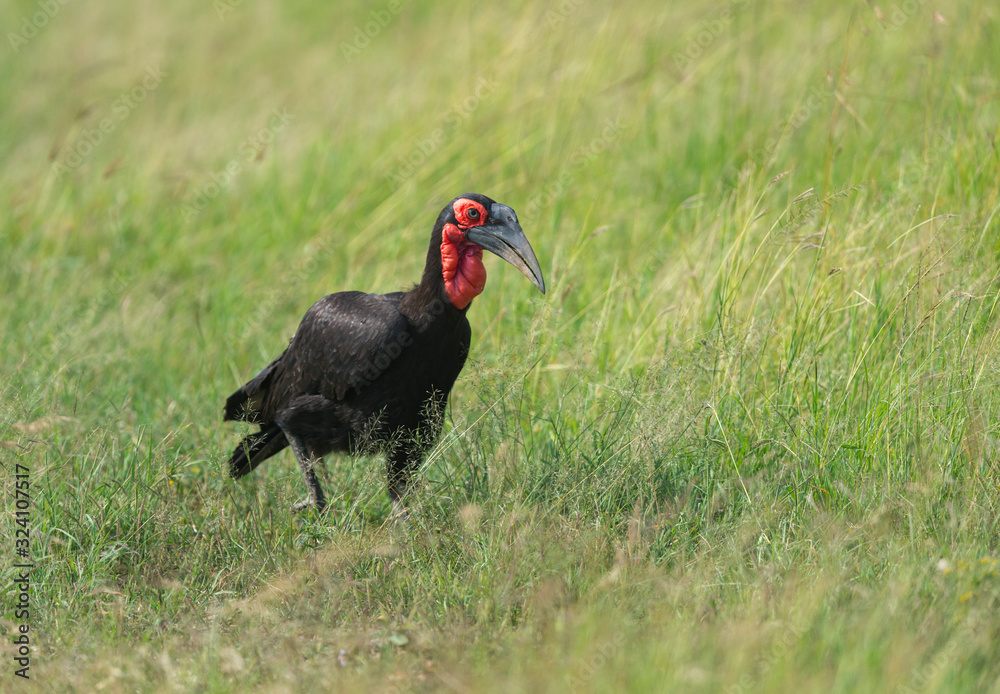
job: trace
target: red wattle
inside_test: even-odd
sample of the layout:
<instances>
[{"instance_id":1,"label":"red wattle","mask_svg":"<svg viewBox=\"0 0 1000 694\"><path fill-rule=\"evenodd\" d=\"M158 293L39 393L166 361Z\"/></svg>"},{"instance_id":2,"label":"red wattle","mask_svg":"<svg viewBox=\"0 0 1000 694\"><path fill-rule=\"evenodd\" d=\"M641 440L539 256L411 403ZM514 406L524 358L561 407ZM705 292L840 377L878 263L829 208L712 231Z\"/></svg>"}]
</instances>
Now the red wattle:
<instances>
[{"instance_id":1,"label":"red wattle","mask_svg":"<svg viewBox=\"0 0 1000 694\"><path fill-rule=\"evenodd\" d=\"M452 224L446 224L443 230L441 249L442 271L446 292L452 304L459 309L464 309L477 296L483 291L486 281L486 271L482 261L483 248L465 240L463 232Z\"/></svg>"}]
</instances>

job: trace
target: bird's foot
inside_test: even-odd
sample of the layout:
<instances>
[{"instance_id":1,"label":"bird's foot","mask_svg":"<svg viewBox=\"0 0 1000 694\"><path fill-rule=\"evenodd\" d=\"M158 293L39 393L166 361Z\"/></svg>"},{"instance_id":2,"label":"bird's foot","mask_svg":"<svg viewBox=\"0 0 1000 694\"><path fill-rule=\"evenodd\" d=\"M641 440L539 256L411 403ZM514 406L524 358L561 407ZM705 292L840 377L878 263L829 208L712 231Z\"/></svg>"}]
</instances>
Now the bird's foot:
<instances>
[{"instance_id":1,"label":"bird's foot","mask_svg":"<svg viewBox=\"0 0 1000 694\"><path fill-rule=\"evenodd\" d=\"M291 510L292 513L300 513L311 508L315 508L317 515L321 515L324 511L326 507L325 499L314 499L308 496L307 498L292 505Z\"/></svg>"},{"instance_id":2,"label":"bird's foot","mask_svg":"<svg viewBox=\"0 0 1000 694\"><path fill-rule=\"evenodd\" d=\"M408 511L404 504L398 499L393 499L392 502L393 512L391 516L391 519L405 527L409 527L409 522L410 516Z\"/></svg>"}]
</instances>

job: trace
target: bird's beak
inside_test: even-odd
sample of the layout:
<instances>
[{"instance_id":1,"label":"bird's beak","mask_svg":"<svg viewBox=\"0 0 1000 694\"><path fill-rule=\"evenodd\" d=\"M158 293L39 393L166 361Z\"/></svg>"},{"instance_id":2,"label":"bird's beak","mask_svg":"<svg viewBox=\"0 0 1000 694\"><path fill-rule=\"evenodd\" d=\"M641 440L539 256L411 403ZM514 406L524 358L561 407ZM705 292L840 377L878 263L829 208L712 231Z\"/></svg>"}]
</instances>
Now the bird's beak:
<instances>
[{"instance_id":1,"label":"bird's beak","mask_svg":"<svg viewBox=\"0 0 1000 694\"><path fill-rule=\"evenodd\" d=\"M496 203L492 206L488 217L489 221L484 225L469 229L465 235L468 240L497 255L517 268L544 294L545 290L544 279L538 262L532 249L517 220L516 214L510 207Z\"/></svg>"}]
</instances>

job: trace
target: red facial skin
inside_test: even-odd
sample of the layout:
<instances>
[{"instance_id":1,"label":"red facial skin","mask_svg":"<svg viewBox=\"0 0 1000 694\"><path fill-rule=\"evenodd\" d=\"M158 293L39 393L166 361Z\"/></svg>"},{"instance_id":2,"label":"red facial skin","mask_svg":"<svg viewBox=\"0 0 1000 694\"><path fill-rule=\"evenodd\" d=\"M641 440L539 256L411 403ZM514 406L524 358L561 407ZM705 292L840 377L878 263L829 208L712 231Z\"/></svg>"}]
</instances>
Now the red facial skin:
<instances>
[{"instance_id":1,"label":"red facial skin","mask_svg":"<svg viewBox=\"0 0 1000 694\"><path fill-rule=\"evenodd\" d=\"M486 271L482 261L483 249L477 245L465 240L465 232L470 228L484 224L488 214L482 204L466 199L460 199L453 204L457 224L447 223L443 229L441 249L442 269L446 292L452 304L459 309L465 309L472 300L482 292L486 282Z\"/></svg>"}]
</instances>

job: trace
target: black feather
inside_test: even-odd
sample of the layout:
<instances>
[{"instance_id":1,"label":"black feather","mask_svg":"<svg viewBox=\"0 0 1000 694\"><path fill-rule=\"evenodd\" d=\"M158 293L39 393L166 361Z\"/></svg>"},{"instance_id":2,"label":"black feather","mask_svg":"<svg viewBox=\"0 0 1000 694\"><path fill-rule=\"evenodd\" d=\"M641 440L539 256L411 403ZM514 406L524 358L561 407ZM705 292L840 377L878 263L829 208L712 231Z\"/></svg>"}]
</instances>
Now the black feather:
<instances>
[{"instance_id":1,"label":"black feather","mask_svg":"<svg viewBox=\"0 0 1000 694\"><path fill-rule=\"evenodd\" d=\"M229 461L229 473L232 478L237 479L242 477L250 472L262 462L287 446L288 442L279 426L271 425L261 431L245 437L235 449Z\"/></svg>"}]
</instances>

